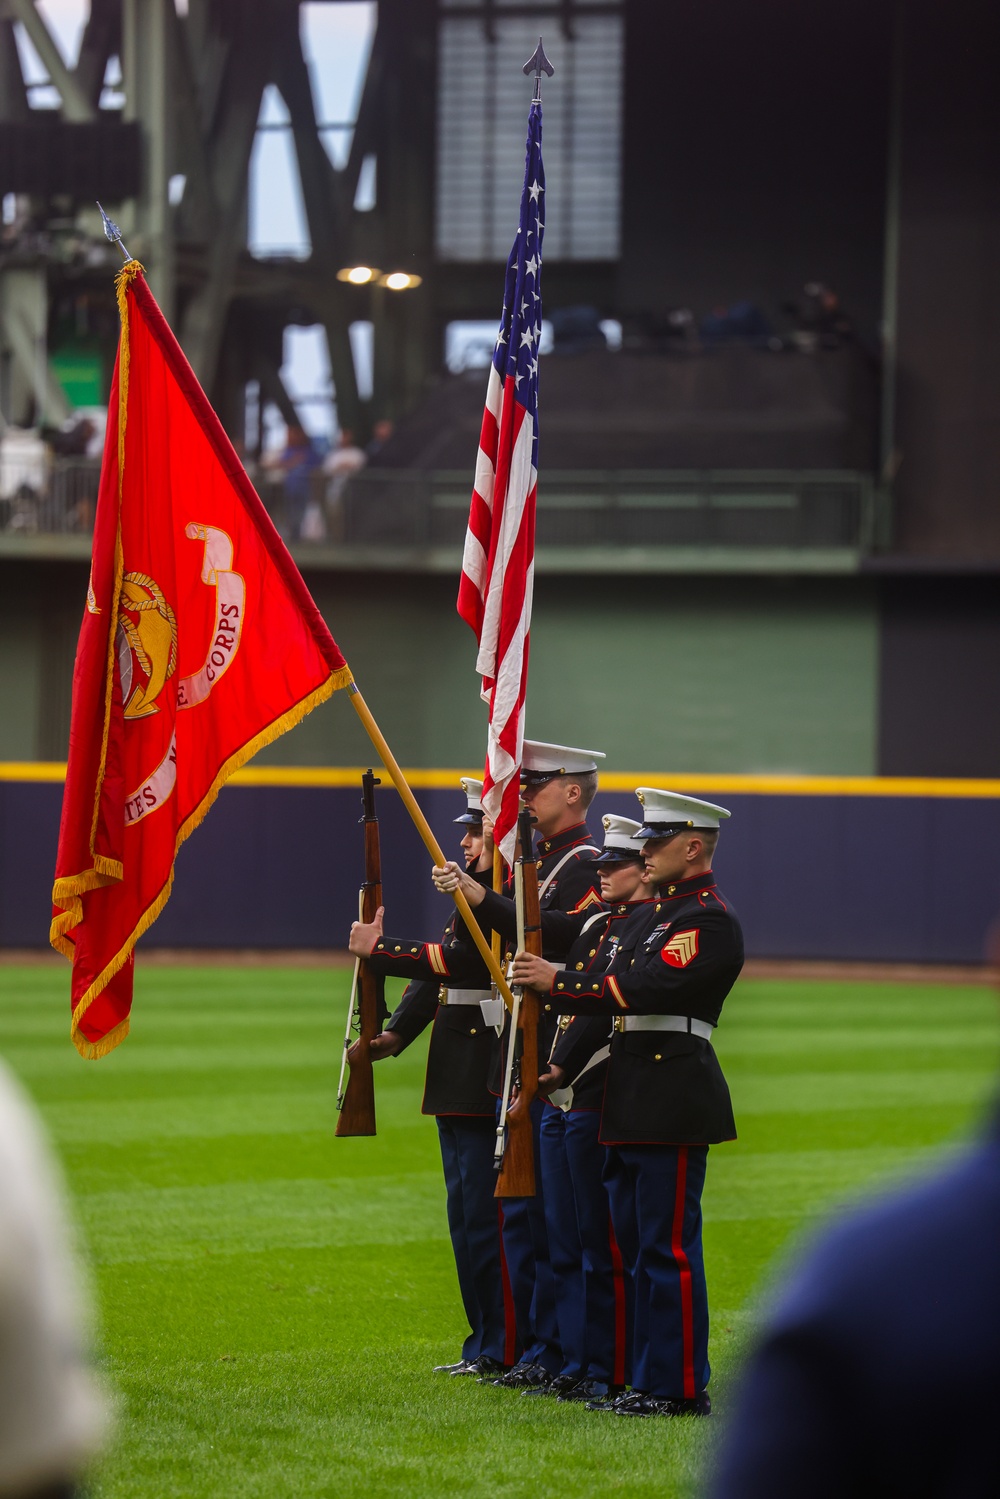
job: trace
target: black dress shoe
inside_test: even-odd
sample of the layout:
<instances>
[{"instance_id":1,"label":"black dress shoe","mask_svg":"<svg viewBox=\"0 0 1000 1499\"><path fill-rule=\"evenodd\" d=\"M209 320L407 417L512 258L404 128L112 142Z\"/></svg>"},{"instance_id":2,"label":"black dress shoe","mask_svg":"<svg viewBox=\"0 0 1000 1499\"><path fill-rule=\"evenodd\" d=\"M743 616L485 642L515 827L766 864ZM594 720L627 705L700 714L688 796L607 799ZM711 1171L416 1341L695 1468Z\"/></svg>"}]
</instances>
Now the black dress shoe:
<instances>
[{"instance_id":1,"label":"black dress shoe","mask_svg":"<svg viewBox=\"0 0 1000 1499\"><path fill-rule=\"evenodd\" d=\"M438 1373L453 1374L459 1372L464 1372L468 1367L468 1361L463 1359L457 1362L438 1366L434 1366L433 1372Z\"/></svg>"},{"instance_id":2,"label":"black dress shoe","mask_svg":"<svg viewBox=\"0 0 1000 1499\"><path fill-rule=\"evenodd\" d=\"M594 1401L616 1401L624 1392L624 1386L612 1385L590 1378L583 1378L575 1383L568 1389L559 1393L557 1398L561 1401L587 1403Z\"/></svg>"},{"instance_id":3,"label":"black dress shoe","mask_svg":"<svg viewBox=\"0 0 1000 1499\"><path fill-rule=\"evenodd\" d=\"M711 1414L711 1402L707 1392L703 1391L700 1395L692 1398L680 1398L658 1397L647 1395L634 1395L617 1403L614 1411L616 1415L641 1417L662 1416L674 1417L683 1416L692 1416L703 1417Z\"/></svg>"},{"instance_id":4,"label":"black dress shoe","mask_svg":"<svg viewBox=\"0 0 1000 1499\"><path fill-rule=\"evenodd\" d=\"M586 1401L585 1408L591 1410L607 1412L616 1412L619 1406L624 1402L639 1398L639 1393L625 1389L621 1390L616 1394L611 1391L616 1387L612 1387L608 1394Z\"/></svg>"},{"instance_id":5,"label":"black dress shoe","mask_svg":"<svg viewBox=\"0 0 1000 1499\"><path fill-rule=\"evenodd\" d=\"M506 1366L499 1361L487 1355L481 1355L476 1359L455 1367L451 1370L452 1376L473 1376L479 1378L492 1378L505 1372Z\"/></svg>"},{"instance_id":6,"label":"black dress shoe","mask_svg":"<svg viewBox=\"0 0 1000 1499\"><path fill-rule=\"evenodd\" d=\"M522 1395L527 1396L545 1395L560 1398L568 1391L573 1389L580 1382L577 1376L567 1375L558 1375L546 1384L533 1385L522 1390Z\"/></svg>"},{"instance_id":7,"label":"black dress shoe","mask_svg":"<svg viewBox=\"0 0 1000 1499\"><path fill-rule=\"evenodd\" d=\"M499 1387L522 1390L535 1386L549 1385L552 1376L538 1363L519 1363L498 1378L489 1381Z\"/></svg>"}]
</instances>

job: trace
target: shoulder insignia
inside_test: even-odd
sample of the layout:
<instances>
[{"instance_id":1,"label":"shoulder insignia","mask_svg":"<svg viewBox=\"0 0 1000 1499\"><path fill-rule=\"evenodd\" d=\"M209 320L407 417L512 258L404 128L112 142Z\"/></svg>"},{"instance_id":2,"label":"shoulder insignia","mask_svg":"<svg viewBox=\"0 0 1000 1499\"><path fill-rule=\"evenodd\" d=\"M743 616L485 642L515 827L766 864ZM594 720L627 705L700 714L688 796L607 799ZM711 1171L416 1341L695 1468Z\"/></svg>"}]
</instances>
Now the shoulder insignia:
<instances>
[{"instance_id":1,"label":"shoulder insignia","mask_svg":"<svg viewBox=\"0 0 1000 1499\"><path fill-rule=\"evenodd\" d=\"M661 956L665 962L672 966L682 968L688 965L699 952L699 933L696 928L674 934L661 950Z\"/></svg>"},{"instance_id":2,"label":"shoulder insignia","mask_svg":"<svg viewBox=\"0 0 1000 1499\"><path fill-rule=\"evenodd\" d=\"M570 914L577 914L594 905L602 906L602 899L600 893L596 890L591 888L583 899L575 906Z\"/></svg>"}]
</instances>

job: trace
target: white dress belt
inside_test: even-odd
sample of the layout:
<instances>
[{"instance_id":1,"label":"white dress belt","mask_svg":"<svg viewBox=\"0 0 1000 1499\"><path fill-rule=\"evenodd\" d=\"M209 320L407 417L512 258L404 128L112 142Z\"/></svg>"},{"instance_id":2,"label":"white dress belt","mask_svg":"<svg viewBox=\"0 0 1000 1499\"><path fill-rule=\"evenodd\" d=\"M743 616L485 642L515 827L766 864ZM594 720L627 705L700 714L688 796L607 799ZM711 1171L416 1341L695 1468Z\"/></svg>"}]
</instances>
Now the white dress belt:
<instances>
[{"instance_id":1,"label":"white dress belt","mask_svg":"<svg viewBox=\"0 0 1000 1499\"><path fill-rule=\"evenodd\" d=\"M488 1002L491 998L491 990L482 991L463 989L453 989L449 988L441 990L440 1002L449 1005L479 1006L484 1000Z\"/></svg>"},{"instance_id":2,"label":"white dress belt","mask_svg":"<svg viewBox=\"0 0 1000 1499\"><path fill-rule=\"evenodd\" d=\"M576 1076L572 1083L562 1088L550 1091L547 1097L548 1101L564 1112L570 1111L573 1106L575 1091L580 1082L587 1073L610 1056L610 1043L598 1050Z\"/></svg>"},{"instance_id":3,"label":"white dress belt","mask_svg":"<svg viewBox=\"0 0 1000 1499\"><path fill-rule=\"evenodd\" d=\"M640 1031L678 1032L693 1034L705 1040L710 1040L715 1027L708 1022L682 1015L669 1015L652 1014L648 1015L626 1015L616 1017L615 1028L625 1032Z\"/></svg>"}]
</instances>

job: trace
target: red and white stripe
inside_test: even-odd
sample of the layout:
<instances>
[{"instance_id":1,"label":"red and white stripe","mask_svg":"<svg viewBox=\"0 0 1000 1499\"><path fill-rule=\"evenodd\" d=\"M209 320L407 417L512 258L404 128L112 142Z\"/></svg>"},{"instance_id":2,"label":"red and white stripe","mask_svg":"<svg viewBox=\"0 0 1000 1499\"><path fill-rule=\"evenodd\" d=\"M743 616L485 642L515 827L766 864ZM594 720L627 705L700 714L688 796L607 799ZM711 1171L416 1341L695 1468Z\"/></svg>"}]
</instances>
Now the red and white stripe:
<instances>
[{"instance_id":1,"label":"red and white stripe","mask_svg":"<svg viewBox=\"0 0 1000 1499\"><path fill-rule=\"evenodd\" d=\"M502 381L495 365L491 365L459 592L458 611L475 631L479 645L477 668L483 677L482 696L489 705L489 732L482 800L485 814L494 822L494 836L508 865L513 862L523 740L533 576L537 473L532 463L533 417L517 397L514 377Z\"/></svg>"}]
</instances>

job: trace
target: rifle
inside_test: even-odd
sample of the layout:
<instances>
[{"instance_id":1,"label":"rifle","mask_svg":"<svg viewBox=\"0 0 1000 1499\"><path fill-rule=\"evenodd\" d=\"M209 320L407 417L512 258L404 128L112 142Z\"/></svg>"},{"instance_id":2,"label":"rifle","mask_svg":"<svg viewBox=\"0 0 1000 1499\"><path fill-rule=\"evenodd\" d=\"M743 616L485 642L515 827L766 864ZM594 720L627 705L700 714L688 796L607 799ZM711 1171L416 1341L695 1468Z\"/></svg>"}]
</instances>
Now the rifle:
<instances>
[{"instance_id":1,"label":"rifle","mask_svg":"<svg viewBox=\"0 0 1000 1499\"><path fill-rule=\"evenodd\" d=\"M494 1162L498 1175L495 1197L530 1197L535 1195L534 1140L531 1107L537 1094L539 1072L537 1034L540 1001L534 990L515 988L504 1085ZM532 847L532 821L530 812L526 808L519 816L519 857L515 867L515 897L517 916L517 949L541 955L541 938L537 870ZM515 1071L518 1090L516 1099L510 1100Z\"/></svg>"},{"instance_id":2,"label":"rifle","mask_svg":"<svg viewBox=\"0 0 1000 1499\"><path fill-rule=\"evenodd\" d=\"M372 972L367 961L359 959L356 963L347 1023L337 1105L339 1116L335 1133L338 1137L376 1135L373 1064L370 1043L380 1032L385 1014L383 993L384 981ZM365 848L364 882L361 888L359 920L370 924L382 902L379 835L374 789L380 782L369 768L362 777ZM355 1007L357 1011L358 1047L354 1061L347 1059L354 1027ZM349 1080L344 1090L344 1069L349 1067Z\"/></svg>"}]
</instances>

